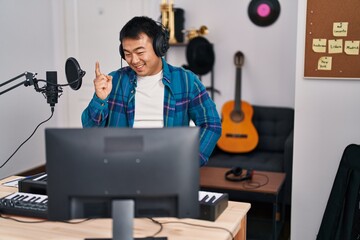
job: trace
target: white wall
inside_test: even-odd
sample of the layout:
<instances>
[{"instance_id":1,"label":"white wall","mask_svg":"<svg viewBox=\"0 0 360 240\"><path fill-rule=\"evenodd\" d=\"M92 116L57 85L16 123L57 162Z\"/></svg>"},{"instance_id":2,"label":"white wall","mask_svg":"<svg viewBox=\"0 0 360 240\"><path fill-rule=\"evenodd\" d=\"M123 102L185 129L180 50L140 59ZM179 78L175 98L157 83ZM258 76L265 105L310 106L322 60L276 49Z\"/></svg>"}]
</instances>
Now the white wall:
<instances>
[{"instance_id":1,"label":"white wall","mask_svg":"<svg viewBox=\"0 0 360 240\"><path fill-rule=\"evenodd\" d=\"M293 170L292 216L291 221L291 240L315 239L317 234L336 173L344 148L351 143L360 143L360 113L359 109L360 97L360 81L356 80L326 79L317 80L303 78L304 66L305 27L306 17L306 1L299 1L298 13L296 68L295 123L294 157Z\"/></svg>"},{"instance_id":2,"label":"white wall","mask_svg":"<svg viewBox=\"0 0 360 240\"><path fill-rule=\"evenodd\" d=\"M54 55L55 43L53 32L52 2L47 0L35 0L31 1L23 0L0 0L0 30L1 34L0 43L0 84L26 71L38 73L37 79L46 79L46 71L56 71ZM42 94L35 91L33 86L26 87L22 85L0 96L0 110L1 114L0 127L0 166L4 163L23 141L29 137L39 123L49 118L51 113L50 108ZM0 177L2 177L35 167L39 165L45 161L44 132L43 131L44 127L55 126L58 117L58 113L57 109L60 102L55 108L55 113L52 119L38 129L32 138L26 143L19 150L9 161L4 167L0 168ZM9 84L0 88L0 92L14 85ZM12 83L16 84L25 80L25 76ZM43 87L43 82L38 84Z\"/></svg>"},{"instance_id":3,"label":"white wall","mask_svg":"<svg viewBox=\"0 0 360 240\"><path fill-rule=\"evenodd\" d=\"M119 32L122 26L131 18L136 15L144 15L144 8L153 9L147 6L147 1L139 0L126 1L110 0L104 0L100 1L96 0L65 0L65 11L64 15L66 43L66 55L76 57L82 67L87 73L83 79L83 83L81 89L76 92L69 92L69 102L74 103L69 105L68 112L68 126L77 127L81 127L81 113L88 104L94 93L93 83L96 60L100 62L100 69L104 74L117 69L121 67L121 58L119 54Z\"/></svg>"},{"instance_id":4,"label":"white wall","mask_svg":"<svg viewBox=\"0 0 360 240\"><path fill-rule=\"evenodd\" d=\"M244 65L242 69L242 99L248 101L252 104L275 106L294 106L294 98L295 84L294 79L295 69L296 19L296 1L281 1L281 12L279 18L273 25L266 27L260 27L253 24L250 20L247 13L250 0L240 1L236 0L216 1L198 0L194 1L186 0L176 0L175 5L185 10L185 26L188 30L192 28L199 29L201 25L206 25L210 32L205 37L214 44L215 52L215 64L214 68L215 76L215 88L220 91L221 95L214 94L219 111L226 101L234 100L235 76L234 54L238 51L243 51L245 58ZM174 48L169 51L170 62L172 62L172 51L176 52L174 63L186 63L185 49ZM205 85L210 85L210 73L202 78Z\"/></svg>"}]
</instances>

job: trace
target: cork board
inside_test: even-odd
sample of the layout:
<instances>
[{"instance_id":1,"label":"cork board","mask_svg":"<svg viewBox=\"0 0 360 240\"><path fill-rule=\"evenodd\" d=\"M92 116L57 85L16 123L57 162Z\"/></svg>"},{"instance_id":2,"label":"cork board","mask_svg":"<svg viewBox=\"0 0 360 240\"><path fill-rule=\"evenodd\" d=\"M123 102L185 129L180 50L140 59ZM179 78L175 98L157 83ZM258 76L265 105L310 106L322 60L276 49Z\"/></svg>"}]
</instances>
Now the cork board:
<instances>
[{"instance_id":1,"label":"cork board","mask_svg":"<svg viewBox=\"0 0 360 240\"><path fill-rule=\"evenodd\" d=\"M360 56L359 52L360 44L360 0L307 0L306 32L305 47L304 78L334 78L355 79L360 80Z\"/></svg>"}]
</instances>

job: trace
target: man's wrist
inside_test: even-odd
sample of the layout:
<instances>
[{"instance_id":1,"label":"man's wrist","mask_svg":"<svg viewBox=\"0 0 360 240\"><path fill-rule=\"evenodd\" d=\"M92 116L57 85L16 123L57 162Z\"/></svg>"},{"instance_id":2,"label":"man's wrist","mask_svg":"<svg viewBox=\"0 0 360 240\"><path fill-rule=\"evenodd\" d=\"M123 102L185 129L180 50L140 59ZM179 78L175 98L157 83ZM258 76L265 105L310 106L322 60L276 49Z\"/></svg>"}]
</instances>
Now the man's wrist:
<instances>
[{"instance_id":1,"label":"man's wrist","mask_svg":"<svg viewBox=\"0 0 360 240\"><path fill-rule=\"evenodd\" d=\"M107 102L109 97L107 97L104 99L99 98L95 93L93 99L93 100L96 104L97 105L101 105L99 106L103 107L107 106Z\"/></svg>"}]
</instances>

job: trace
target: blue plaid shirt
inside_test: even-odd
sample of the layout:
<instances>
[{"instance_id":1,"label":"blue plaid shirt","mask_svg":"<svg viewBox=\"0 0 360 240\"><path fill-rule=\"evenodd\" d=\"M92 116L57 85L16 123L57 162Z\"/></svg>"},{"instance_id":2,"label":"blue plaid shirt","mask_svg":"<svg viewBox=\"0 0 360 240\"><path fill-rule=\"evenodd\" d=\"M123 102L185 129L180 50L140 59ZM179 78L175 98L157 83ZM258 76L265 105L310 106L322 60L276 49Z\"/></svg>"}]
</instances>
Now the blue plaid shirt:
<instances>
[{"instance_id":1,"label":"blue plaid shirt","mask_svg":"<svg viewBox=\"0 0 360 240\"><path fill-rule=\"evenodd\" d=\"M163 68L163 83L165 87L163 115L164 127L188 126L191 119L200 129L200 166L205 165L217 142L221 134L221 122L215 104L211 99L204 86L200 81L195 74L182 68L171 66L162 58ZM94 95L88 106L82 113L82 123L83 127L133 127L135 110L135 96L137 81L137 74L129 67L125 67L111 73L113 86L112 90L107 99L103 100Z\"/></svg>"}]
</instances>

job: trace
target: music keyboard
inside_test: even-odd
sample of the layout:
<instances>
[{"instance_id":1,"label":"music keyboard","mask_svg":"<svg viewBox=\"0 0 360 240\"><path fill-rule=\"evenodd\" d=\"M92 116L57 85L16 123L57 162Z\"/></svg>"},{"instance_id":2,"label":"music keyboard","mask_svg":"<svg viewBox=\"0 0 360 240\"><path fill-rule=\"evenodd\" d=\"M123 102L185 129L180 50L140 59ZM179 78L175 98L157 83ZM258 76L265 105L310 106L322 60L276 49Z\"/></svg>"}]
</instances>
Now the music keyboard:
<instances>
[{"instance_id":1,"label":"music keyboard","mask_svg":"<svg viewBox=\"0 0 360 240\"><path fill-rule=\"evenodd\" d=\"M19 192L18 193L14 193L0 199L0 213L5 214L24 216L30 217L43 218L47 219L47 204L48 196L44 195Z\"/></svg>"},{"instance_id":2,"label":"music keyboard","mask_svg":"<svg viewBox=\"0 0 360 240\"><path fill-rule=\"evenodd\" d=\"M47 205L48 199L47 195L19 192L17 192L0 199L0 213L3 214L14 215L47 219L48 209ZM199 191L200 214L199 218L204 220L215 221L218 216L225 210L228 204L228 194Z\"/></svg>"}]
</instances>

